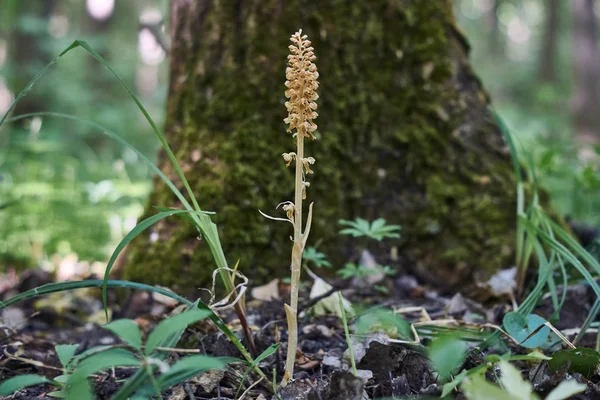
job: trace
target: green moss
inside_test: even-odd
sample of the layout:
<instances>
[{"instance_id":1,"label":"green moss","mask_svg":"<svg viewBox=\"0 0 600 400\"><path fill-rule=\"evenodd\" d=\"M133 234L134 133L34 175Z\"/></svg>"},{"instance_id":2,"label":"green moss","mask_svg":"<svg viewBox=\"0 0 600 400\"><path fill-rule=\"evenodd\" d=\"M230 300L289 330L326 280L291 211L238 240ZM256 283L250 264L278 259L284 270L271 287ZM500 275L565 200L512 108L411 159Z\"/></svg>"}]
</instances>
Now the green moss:
<instances>
[{"instance_id":1,"label":"green moss","mask_svg":"<svg viewBox=\"0 0 600 400\"><path fill-rule=\"evenodd\" d=\"M257 210L273 214L278 203L293 198L293 172L286 169L280 153L293 150L293 139L285 133L284 74L289 36L300 27L309 35L316 50L321 81L317 141L306 144L306 152L317 159L307 200L315 202L310 244L322 239L321 247L338 265L353 253L352 243L338 236L337 219L385 217L389 222L403 224L403 239L388 244L399 246L402 263L430 281L459 282L476 269L486 273L509 264L514 228L514 182L510 162L497 129L486 117L487 98L467 65L464 52L454 32L451 2L426 0L350 2L323 2L287 1L283 7L277 0L219 1L203 11L194 3L181 16L175 31L171 84L166 132L202 207L214 212L229 263L241 259L241 271L257 279L288 275L291 226L262 218ZM214 266L207 247L197 240L195 231L181 223L166 221L152 229L160 239L150 243L148 234L133 243L125 278L186 288L205 286ZM157 180L150 204L165 206L176 204L164 185ZM162 165L171 178L173 174L164 155Z\"/></svg>"}]
</instances>

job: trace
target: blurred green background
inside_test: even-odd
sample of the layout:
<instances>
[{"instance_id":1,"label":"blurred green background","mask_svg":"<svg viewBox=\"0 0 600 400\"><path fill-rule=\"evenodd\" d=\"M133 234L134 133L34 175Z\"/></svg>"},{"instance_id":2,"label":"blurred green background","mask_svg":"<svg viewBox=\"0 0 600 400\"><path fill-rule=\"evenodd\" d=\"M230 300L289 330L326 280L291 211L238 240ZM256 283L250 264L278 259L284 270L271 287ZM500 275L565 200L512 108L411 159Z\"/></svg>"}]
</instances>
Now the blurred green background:
<instances>
[{"instance_id":1,"label":"blurred green background","mask_svg":"<svg viewBox=\"0 0 600 400\"><path fill-rule=\"evenodd\" d=\"M599 164L597 139L600 135L597 111L600 70L597 24L600 17L600 5L593 0L455 0L456 18L472 47L471 58L474 68L492 97L494 106L505 119L532 160L542 185L550 192L554 206L563 216L600 228L600 180L597 174ZM135 154L100 133L78 122L44 117L20 121L0 128L0 265L12 267L30 266L76 255L80 260L105 261L120 238L135 225L136 219L141 213L151 186L150 172ZM76 39L86 39L134 90L159 124L163 122L168 76L166 50L168 46L168 1L148 0L0 0L0 116L6 111L17 93L55 56ZM42 111L64 112L93 120L117 132L151 159L155 159L158 143L144 119L125 92L103 67L81 50L68 54L52 68L17 107L15 114Z\"/></svg>"}]
</instances>

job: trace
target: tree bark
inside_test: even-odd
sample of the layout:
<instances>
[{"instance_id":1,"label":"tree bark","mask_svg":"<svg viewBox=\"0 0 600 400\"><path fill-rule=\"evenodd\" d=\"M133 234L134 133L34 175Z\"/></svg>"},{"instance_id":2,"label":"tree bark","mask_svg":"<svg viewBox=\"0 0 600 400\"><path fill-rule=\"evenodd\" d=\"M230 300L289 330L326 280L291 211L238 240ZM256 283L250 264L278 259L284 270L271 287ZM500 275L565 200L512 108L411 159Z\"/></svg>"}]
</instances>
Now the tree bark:
<instances>
[{"instance_id":1,"label":"tree bark","mask_svg":"<svg viewBox=\"0 0 600 400\"><path fill-rule=\"evenodd\" d=\"M338 235L337 219L378 218L403 226L402 239L384 241L374 249L378 261L412 273L443 288L467 291L498 269L512 265L516 196L509 154L495 121L488 111L489 98L467 62L468 45L455 26L451 0L395 0L310 2L298 0L247 0L209 1L172 0L171 31L172 44L170 85L165 132L204 210L214 210L226 254L233 265L239 258L241 271L259 280L289 275L290 225L264 219L257 210L273 214L276 204L292 198L293 177L280 158L292 143L285 131L284 82L289 36L301 27L313 43L320 75L318 141L307 143L307 151L318 160L308 196L315 202L312 232L308 246L318 243L337 268L356 254L356 242ZM181 290L205 285L215 266L208 251L193 229L178 221L165 220L134 241L124 271L125 278L169 285ZM150 205L177 206L176 200L163 183L156 179ZM159 160L162 170L181 186L163 152ZM149 205L145 217L156 213ZM389 256L393 246L400 257Z\"/></svg>"},{"instance_id":2,"label":"tree bark","mask_svg":"<svg viewBox=\"0 0 600 400\"><path fill-rule=\"evenodd\" d=\"M597 25L594 9L594 0L573 0L572 4L574 15L574 67L576 89L573 101L574 121L578 139L583 143L598 143L600 116L598 112L600 81L600 54L598 48Z\"/></svg>"},{"instance_id":3,"label":"tree bark","mask_svg":"<svg viewBox=\"0 0 600 400\"><path fill-rule=\"evenodd\" d=\"M556 60L558 40L558 32L560 25L560 0L546 0L546 22L542 39L542 52L540 60L539 73L539 78L542 82L551 84L556 82L556 70L555 66Z\"/></svg>"}]
</instances>

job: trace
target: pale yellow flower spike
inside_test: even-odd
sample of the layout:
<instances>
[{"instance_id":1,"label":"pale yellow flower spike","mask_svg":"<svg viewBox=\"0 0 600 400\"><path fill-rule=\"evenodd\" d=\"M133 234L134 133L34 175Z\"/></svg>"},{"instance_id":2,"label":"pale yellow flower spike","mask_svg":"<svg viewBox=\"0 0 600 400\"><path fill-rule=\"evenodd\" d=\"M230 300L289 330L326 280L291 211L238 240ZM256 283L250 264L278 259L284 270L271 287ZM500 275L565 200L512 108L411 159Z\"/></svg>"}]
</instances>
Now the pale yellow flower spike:
<instances>
[{"instance_id":1,"label":"pale yellow flower spike","mask_svg":"<svg viewBox=\"0 0 600 400\"><path fill-rule=\"evenodd\" d=\"M288 117L284 119L284 122L289 125L288 131L296 130L295 135L300 134L306 137L316 138L313 133L318 127L313 121L318 115L315 110L317 109L316 101L319 97L316 91L319 86L317 79L319 75L316 66L313 62L316 58L311 44L306 35L301 36L301 30L291 37L292 44L289 47L291 53L288 57L289 66L286 70L286 80L285 84L287 88L285 95L289 100L285 104L288 111Z\"/></svg>"},{"instance_id":2,"label":"pale yellow flower spike","mask_svg":"<svg viewBox=\"0 0 600 400\"><path fill-rule=\"evenodd\" d=\"M312 121L318 117L316 101L319 97L316 91L319 86L317 68L313 62L316 58L310 41L300 30L291 37L290 54L288 60L289 65L286 71L285 96L289 99L285 104L289 116L283 120L289 125L288 129L296 139L297 148L296 152L284 153L283 157L288 166L295 160L295 201L292 208L285 209L288 218L293 219L294 233L291 266L291 293L290 305L284 305L288 324L288 347L284 377L281 385L287 384L293 375L298 338L297 314L298 296L302 256L310 228L312 215L312 203L309 209L309 213L304 234L302 228L302 202L306 197L306 190L311 184L305 180L305 174L312 174L310 167L316 160L312 157L304 157L304 138L316 139L314 133L318 126Z\"/></svg>"}]
</instances>

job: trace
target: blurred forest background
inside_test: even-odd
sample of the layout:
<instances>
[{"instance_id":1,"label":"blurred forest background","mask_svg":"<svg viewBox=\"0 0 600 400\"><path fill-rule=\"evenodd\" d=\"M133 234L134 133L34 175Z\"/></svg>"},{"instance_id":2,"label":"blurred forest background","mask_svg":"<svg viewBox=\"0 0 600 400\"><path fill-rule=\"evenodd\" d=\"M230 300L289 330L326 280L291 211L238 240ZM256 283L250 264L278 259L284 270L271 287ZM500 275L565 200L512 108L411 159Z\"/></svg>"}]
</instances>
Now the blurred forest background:
<instances>
[{"instance_id":1,"label":"blurred forest background","mask_svg":"<svg viewBox=\"0 0 600 400\"><path fill-rule=\"evenodd\" d=\"M600 229L600 178L597 173L600 165L600 114L598 110L600 71L599 35L600 3L593 0L455 0L456 20L471 44L471 62L490 94L495 108L503 116L531 159L541 183L549 192L556 210L565 216ZM87 268L95 262L105 262L116 244L135 224L142 211L151 187L150 172L134 153L91 128L76 121L45 117L36 117L0 128L0 268L42 265L60 269ZM76 39L86 39L134 90L160 125L164 116L168 74L167 0L0 0L0 116L6 111L17 93L55 56ZM69 54L51 70L17 107L16 114L40 111L62 112L93 120L120 134L151 159L155 159L158 141L128 96L103 67L80 50Z\"/></svg>"}]
</instances>

